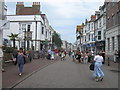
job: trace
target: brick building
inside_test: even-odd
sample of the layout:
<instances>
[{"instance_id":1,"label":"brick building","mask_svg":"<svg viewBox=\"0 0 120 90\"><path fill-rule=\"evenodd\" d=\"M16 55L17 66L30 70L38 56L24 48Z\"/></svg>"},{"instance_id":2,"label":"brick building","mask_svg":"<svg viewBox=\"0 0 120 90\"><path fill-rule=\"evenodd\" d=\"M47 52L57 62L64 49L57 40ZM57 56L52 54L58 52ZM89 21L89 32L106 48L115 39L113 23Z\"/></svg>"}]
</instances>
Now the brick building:
<instances>
[{"instance_id":1,"label":"brick building","mask_svg":"<svg viewBox=\"0 0 120 90\"><path fill-rule=\"evenodd\" d=\"M113 57L115 50L120 50L120 1L118 2L105 2L106 10L106 54L111 57L112 61L113 59Z\"/></svg>"}]
</instances>

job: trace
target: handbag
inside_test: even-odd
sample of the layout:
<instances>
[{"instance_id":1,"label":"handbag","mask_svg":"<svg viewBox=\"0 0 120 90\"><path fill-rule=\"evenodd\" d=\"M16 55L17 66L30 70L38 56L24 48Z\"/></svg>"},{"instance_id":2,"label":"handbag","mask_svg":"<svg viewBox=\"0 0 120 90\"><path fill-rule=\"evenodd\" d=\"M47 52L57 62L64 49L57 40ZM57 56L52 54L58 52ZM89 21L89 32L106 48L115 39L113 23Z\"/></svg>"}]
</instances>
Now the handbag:
<instances>
[{"instance_id":1,"label":"handbag","mask_svg":"<svg viewBox=\"0 0 120 90\"><path fill-rule=\"evenodd\" d=\"M95 63L91 63L91 65L89 67L90 70L94 71L94 69Z\"/></svg>"},{"instance_id":2,"label":"handbag","mask_svg":"<svg viewBox=\"0 0 120 90\"><path fill-rule=\"evenodd\" d=\"M15 57L13 60L13 64L16 65L17 65L17 61Z\"/></svg>"}]
</instances>

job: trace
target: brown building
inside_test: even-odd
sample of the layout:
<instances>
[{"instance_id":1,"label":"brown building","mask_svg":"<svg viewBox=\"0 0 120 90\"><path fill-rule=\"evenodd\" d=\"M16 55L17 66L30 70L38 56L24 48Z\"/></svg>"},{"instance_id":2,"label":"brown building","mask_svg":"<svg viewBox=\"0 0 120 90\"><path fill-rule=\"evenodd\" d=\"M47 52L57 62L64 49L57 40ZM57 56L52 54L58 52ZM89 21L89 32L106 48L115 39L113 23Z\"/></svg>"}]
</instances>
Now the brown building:
<instances>
[{"instance_id":1,"label":"brown building","mask_svg":"<svg viewBox=\"0 0 120 90\"><path fill-rule=\"evenodd\" d=\"M120 50L120 1L118 2L105 2L106 10L106 52L108 56L111 56L112 61L113 59L113 58L115 50Z\"/></svg>"},{"instance_id":2,"label":"brown building","mask_svg":"<svg viewBox=\"0 0 120 90\"><path fill-rule=\"evenodd\" d=\"M40 2L33 2L32 7L24 7L24 3L22 2L17 2L16 7L16 15L36 15L41 14L40 9Z\"/></svg>"}]
</instances>

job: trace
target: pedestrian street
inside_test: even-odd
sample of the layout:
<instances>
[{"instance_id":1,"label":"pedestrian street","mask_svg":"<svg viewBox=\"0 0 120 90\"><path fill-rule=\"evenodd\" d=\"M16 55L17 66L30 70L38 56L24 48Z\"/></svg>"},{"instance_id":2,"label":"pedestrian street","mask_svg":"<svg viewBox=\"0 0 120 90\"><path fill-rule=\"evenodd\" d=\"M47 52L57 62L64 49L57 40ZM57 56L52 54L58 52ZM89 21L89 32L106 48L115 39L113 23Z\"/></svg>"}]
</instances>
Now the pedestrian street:
<instances>
[{"instance_id":1,"label":"pedestrian street","mask_svg":"<svg viewBox=\"0 0 120 90\"><path fill-rule=\"evenodd\" d=\"M116 72L110 71L115 68L113 68L106 66L108 65L103 65L103 71L105 75L103 81L96 82L92 76L93 73L94 72L89 70L89 65L91 64L82 64L77 62L73 62L72 59L68 55L64 61L62 61L60 60L55 63L52 64L35 73L31 76L26 79L14 87L15 88L118 88L118 72Z\"/></svg>"}]
</instances>

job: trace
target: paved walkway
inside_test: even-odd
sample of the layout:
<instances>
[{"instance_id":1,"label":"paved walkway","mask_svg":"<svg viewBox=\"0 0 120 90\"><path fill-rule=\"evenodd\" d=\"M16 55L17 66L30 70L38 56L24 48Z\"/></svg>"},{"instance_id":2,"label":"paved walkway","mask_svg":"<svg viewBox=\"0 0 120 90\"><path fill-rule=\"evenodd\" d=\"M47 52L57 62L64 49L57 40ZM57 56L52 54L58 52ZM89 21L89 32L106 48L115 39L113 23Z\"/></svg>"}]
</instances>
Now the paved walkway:
<instances>
[{"instance_id":1,"label":"paved walkway","mask_svg":"<svg viewBox=\"0 0 120 90\"><path fill-rule=\"evenodd\" d=\"M104 80L101 82L94 82L96 81L92 78L92 74L93 72L89 70L89 64L80 64L73 62L68 56L67 60L63 61L59 61L48 66L40 70L17 85L15 88L118 88L118 72L109 71L114 68L109 67L105 65L103 65L103 70L105 74Z\"/></svg>"},{"instance_id":2,"label":"paved walkway","mask_svg":"<svg viewBox=\"0 0 120 90\"><path fill-rule=\"evenodd\" d=\"M11 87L17 83L18 82L25 78L32 73L39 69L46 67L48 65L53 63L57 61L58 60L54 60L40 59L35 59L31 62L29 62L24 65L23 71L23 75L21 77L17 74L19 74L19 70L17 64L15 67L12 63L8 64L7 65L5 68L5 72L2 73L2 87L5 88Z\"/></svg>"}]
</instances>

